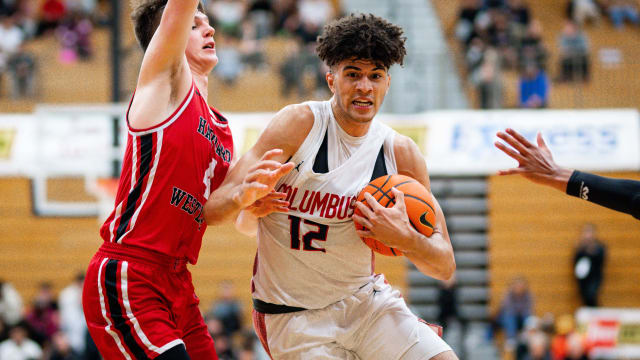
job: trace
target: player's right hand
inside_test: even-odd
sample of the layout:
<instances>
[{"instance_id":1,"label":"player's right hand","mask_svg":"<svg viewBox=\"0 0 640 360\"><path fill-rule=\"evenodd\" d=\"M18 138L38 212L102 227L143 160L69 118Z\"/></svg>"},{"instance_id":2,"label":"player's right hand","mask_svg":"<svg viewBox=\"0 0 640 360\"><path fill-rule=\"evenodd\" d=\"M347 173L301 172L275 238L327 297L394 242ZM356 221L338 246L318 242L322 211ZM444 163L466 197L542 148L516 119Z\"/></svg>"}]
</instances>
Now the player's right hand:
<instances>
[{"instance_id":1,"label":"player's right hand","mask_svg":"<svg viewBox=\"0 0 640 360\"><path fill-rule=\"evenodd\" d=\"M273 190L275 185L281 178L292 170L295 166L292 162L282 163L273 158L282 155L283 150L279 149L274 149L266 152L258 162L251 168L238 188L232 196L233 201L241 208L246 208L253 204L258 200L268 195Z\"/></svg>"}]
</instances>

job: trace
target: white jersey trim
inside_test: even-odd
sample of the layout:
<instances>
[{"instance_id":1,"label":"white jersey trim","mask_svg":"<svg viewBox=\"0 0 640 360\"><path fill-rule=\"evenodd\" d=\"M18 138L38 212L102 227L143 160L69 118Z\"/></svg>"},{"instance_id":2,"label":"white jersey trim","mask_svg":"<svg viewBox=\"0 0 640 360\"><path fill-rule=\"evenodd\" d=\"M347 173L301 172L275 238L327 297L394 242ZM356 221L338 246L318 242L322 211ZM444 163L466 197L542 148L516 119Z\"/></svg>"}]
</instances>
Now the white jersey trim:
<instances>
[{"instance_id":1,"label":"white jersey trim","mask_svg":"<svg viewBox=\"0 0 640 360\"><path fill-rule=\"evenodd\" d=\"M152 344L141 328L137 319L133 314L128 296L128 278L127 273L128 265L128 261L122 261L121 272L121 287L123 302L127 316L133 325L137 335L141 341L147 348L147 349L156 353L161 354L168 349L180 343L184 344L182 340L177 339L167 344L160 348Z\"/></svg>"},{"instance_id":2,"label":"white jersey trim","mask_svg":"<svg viewBox=\"0 0 640 360\"><path fill-rule=\"evenodd\" d=\"M104 329L114 340L116 343L118 348L127 360L131 360L131 358L127 352L124 348L117 334L111 329L112 325L111 321L107 315L104 295L101 282L102 276L102 270L106 262L110 259L104 258L99 268L98 281L99 297L100 301L101 311L103 317L107 323Z\"/></svg>"},{"instance_id":3,"label":"white jersey trim","mask_svg":"<svg viewBox=\"0 0 640 360\"><path fill-rule=\"evenodd\" d=\"M179 109L170 119L160 126L156 127L146 130L131 130L130 126L128 129L129 134L133 136L142 136L163 130L172 124L181 116L184 111L190 104L195 93L195 83L193 83L190 91L186 99L182 105Z\"/></svg>"},{"instance_id":4,"label":"white jersey trim","mask_svg":"<svg viewBox=\"0 0 640 360\"><path fill-rule=\"evenodd\" d=\"M133 215L129 224L129 229L118 239L118 243L122 243L122 240L134 229L138 217L145 204L154 181L161 153L163 141L163 131L158 131L156 138L156 151L154 155L154 162L150 170L145 190L142 196L140 204L137 208Z\"/></svg>"}]
</instances>

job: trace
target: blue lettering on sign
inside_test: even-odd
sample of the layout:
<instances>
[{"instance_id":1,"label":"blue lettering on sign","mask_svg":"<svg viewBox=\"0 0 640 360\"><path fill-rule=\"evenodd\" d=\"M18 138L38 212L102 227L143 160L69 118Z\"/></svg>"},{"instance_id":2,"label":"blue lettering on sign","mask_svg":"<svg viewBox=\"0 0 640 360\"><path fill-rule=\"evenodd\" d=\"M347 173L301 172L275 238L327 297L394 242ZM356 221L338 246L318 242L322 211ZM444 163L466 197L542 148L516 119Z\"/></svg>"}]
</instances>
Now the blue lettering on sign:
<instances>
[{"instance_id":1,"label":"blue lettering on sign","mask_svg":"<svg viewBox=\"0 0 640 360\"><path fill-rule=\"evenodd\" d=\"M619 145L619 129L617 125L588 125L581 127L569 127L561 125L554 127L541 127L544 139L548 146L553 150L554 154L585 154L599 156L606 156L616 152ZM476 124L472 121L468 122L458 122L454 125L450 144L452 153L465 153L480 157L489 156L497 151L493 143L499 139L494 134L507 128L508 124ZM534 127L526 129L516 129L535 145L538 130Z\"/></svg>"}]
</instances>

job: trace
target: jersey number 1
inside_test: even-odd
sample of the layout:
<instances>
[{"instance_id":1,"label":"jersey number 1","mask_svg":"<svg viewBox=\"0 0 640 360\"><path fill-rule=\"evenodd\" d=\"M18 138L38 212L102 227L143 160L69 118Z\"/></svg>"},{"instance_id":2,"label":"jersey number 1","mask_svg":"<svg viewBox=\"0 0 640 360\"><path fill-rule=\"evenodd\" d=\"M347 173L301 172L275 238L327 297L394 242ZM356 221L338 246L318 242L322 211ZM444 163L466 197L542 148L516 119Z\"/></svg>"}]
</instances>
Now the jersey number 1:
<instances>
[{"instance_id":1,"label":"jersey number 1","mask_svg":"<svg viewBox=\"0 0 640 360\"><path fill-rule=\"evenodd\" d=\"M316 251L327 252L323 247L314 247L311 240L326 241L328 232L328 227L329 226L304 219L304 224L315 226L317 227L317 231L309 231L302 236L303 250L308 251ZM289 214L291 239L291 249L296 250L300 250L300 224L303 219Z\"/></svg>"}]
</instances>

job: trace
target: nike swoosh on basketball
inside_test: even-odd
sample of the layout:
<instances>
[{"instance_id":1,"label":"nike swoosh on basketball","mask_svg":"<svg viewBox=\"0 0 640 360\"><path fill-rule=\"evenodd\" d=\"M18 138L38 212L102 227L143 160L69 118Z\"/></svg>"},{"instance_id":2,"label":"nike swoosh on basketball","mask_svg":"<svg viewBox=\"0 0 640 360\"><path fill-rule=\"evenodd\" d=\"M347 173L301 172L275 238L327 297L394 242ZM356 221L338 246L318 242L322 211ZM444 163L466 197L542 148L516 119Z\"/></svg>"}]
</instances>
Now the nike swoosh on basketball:
<instances>
[{"instance_id":1,"label":"nike swoosh on basketball","mask_svg":"<svg viewBox=\"0 0 640 360\"><path fill-rule=\"evenodd\" d=\"M426 218L427 213L428 215L428 211L422 214L419 219L420 223L428 227L433 228L433 224L431 224Z\"/></svg>"}]
</instances>

